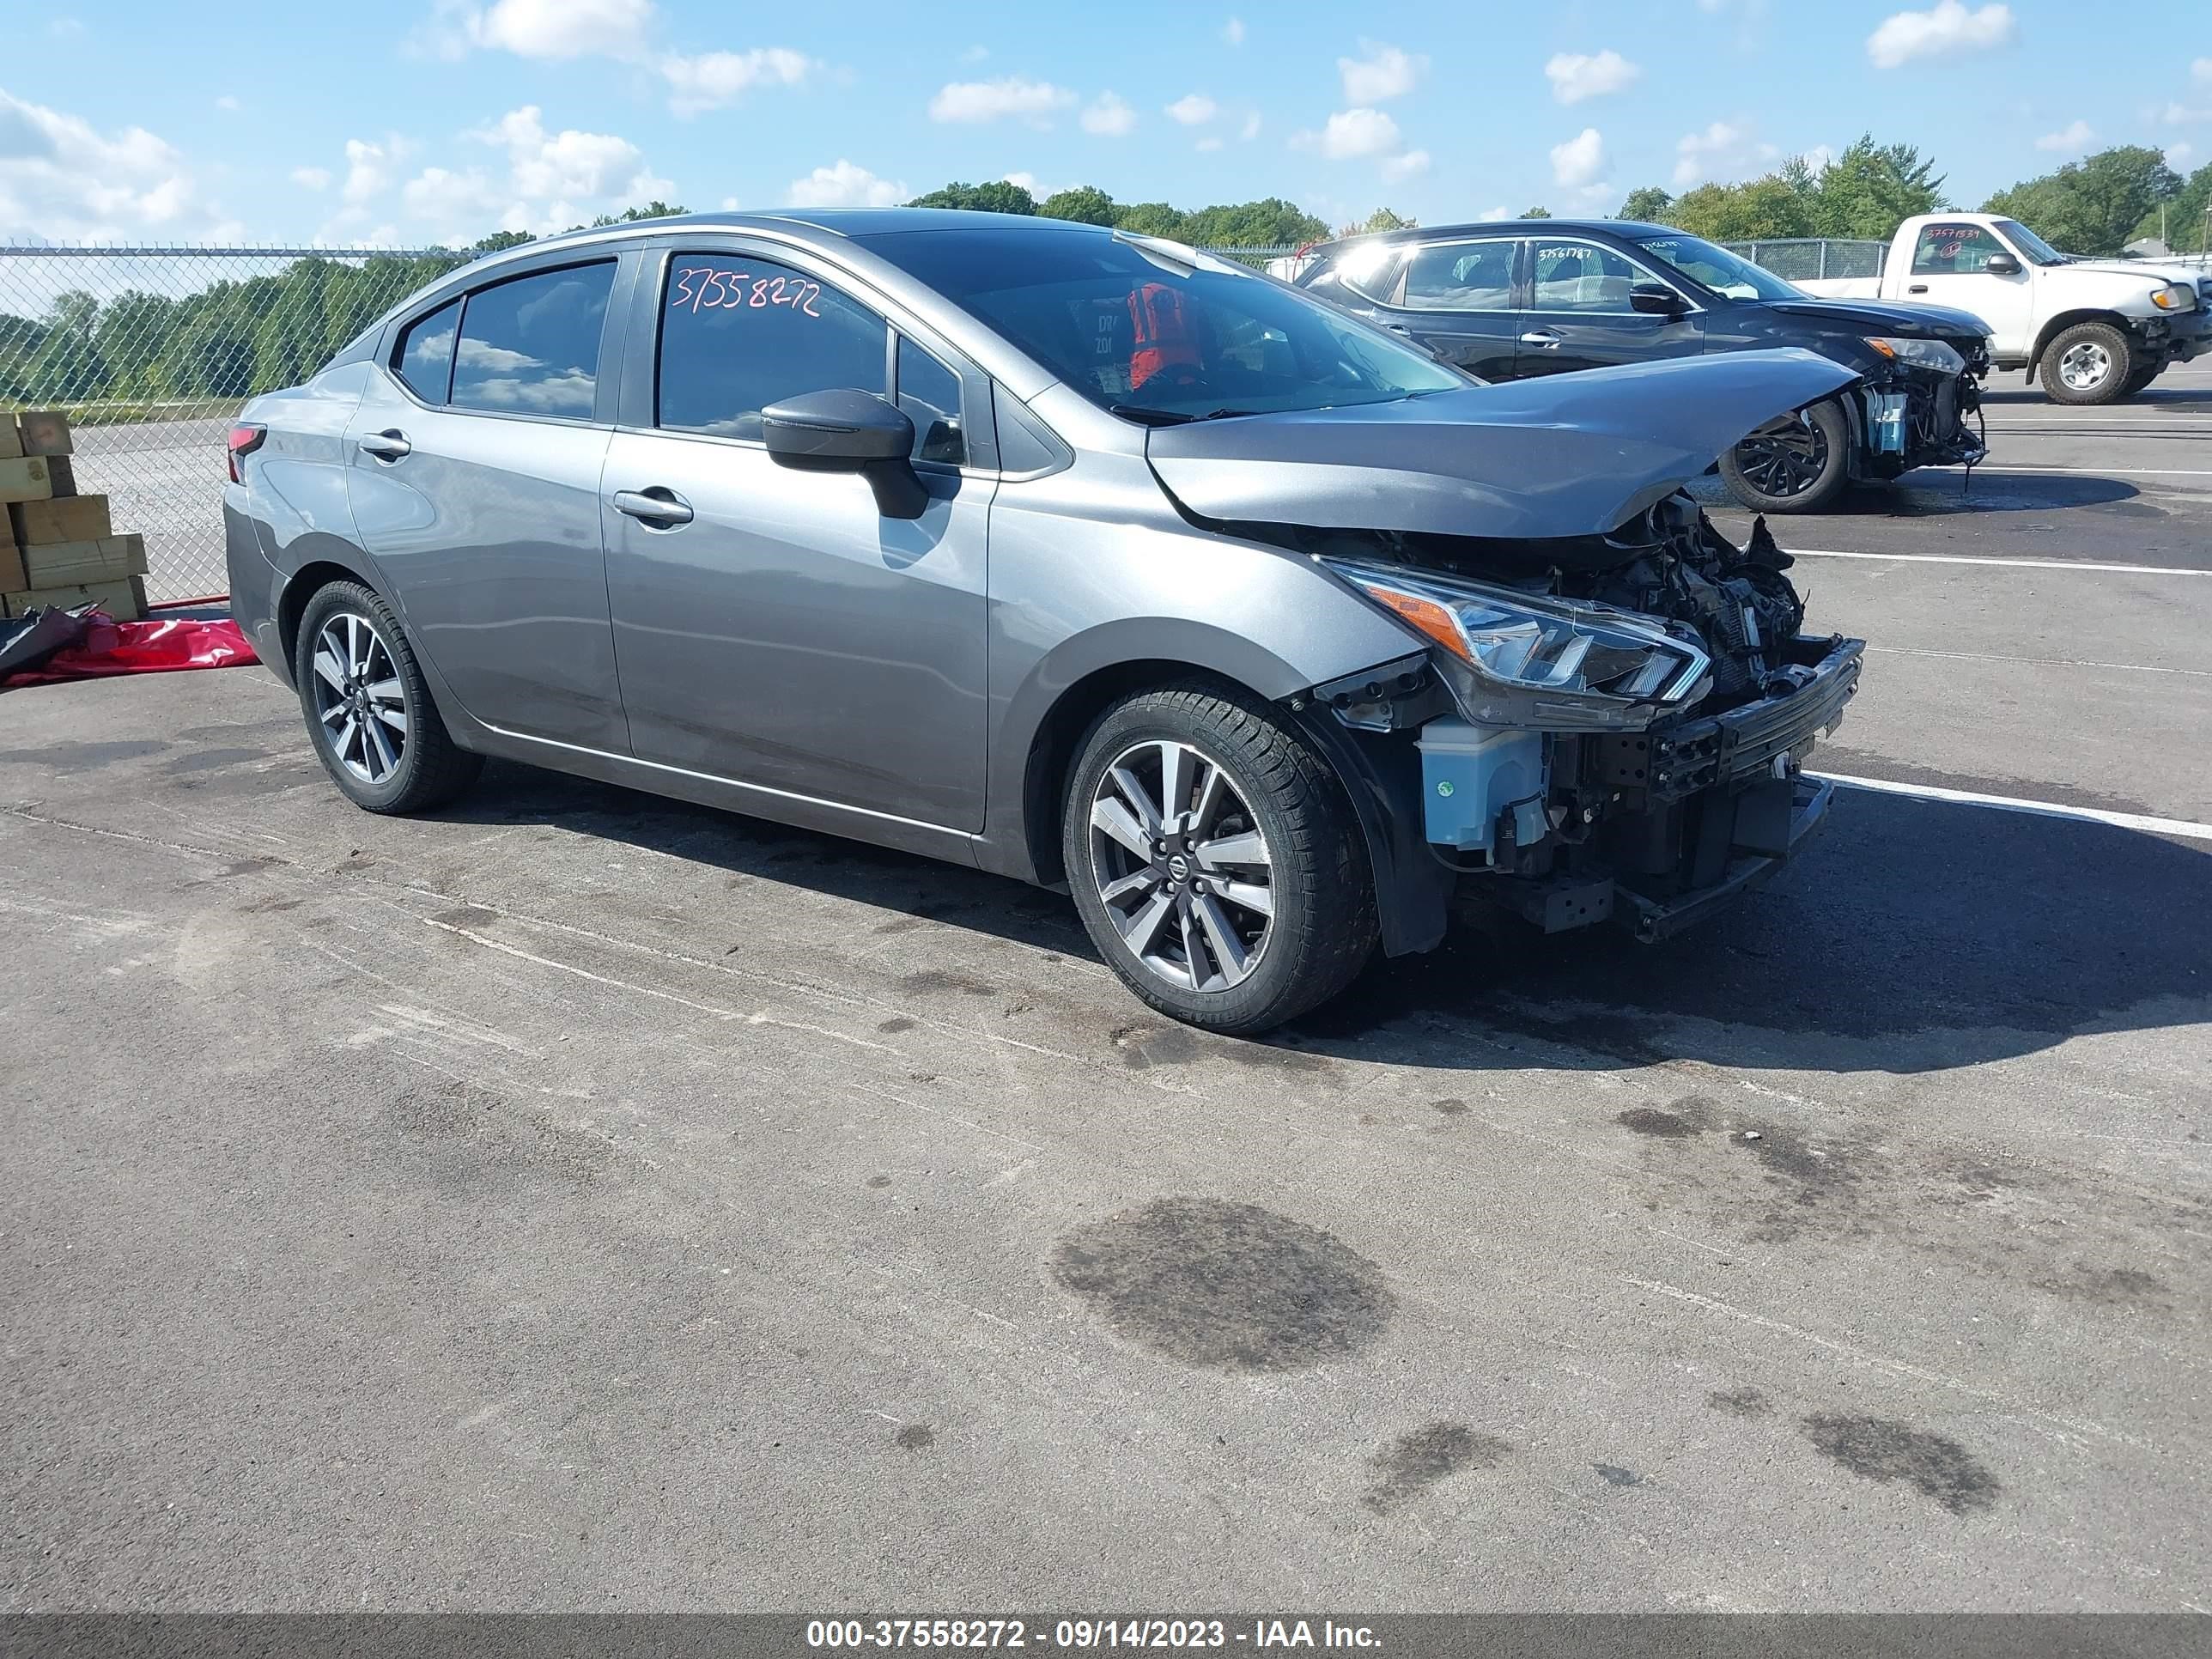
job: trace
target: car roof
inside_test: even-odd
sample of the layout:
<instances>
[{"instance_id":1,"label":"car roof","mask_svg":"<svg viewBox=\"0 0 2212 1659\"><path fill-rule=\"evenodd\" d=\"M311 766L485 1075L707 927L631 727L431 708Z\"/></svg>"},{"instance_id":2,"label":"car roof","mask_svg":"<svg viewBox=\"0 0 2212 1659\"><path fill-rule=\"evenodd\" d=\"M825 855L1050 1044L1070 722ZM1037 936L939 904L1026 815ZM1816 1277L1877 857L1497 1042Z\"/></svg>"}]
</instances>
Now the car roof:
<instances>
[{"instance_id":1,"label":"car roof","mask_svg":"<svg viewBox=\"0 0 2212 1659\"><path fill-rule=\"evenodd\" d=\"M1036 234L1112 234L1111 228L1032 216L933 208L884 208L787 210L682 214L586 228L544 238L501 252L519 255L644 234L663 234L697 230L771 230L801 242L820 246L840 241L862 242L884 234L963 230Z\"/></svg>"},{"instance_id":2,"label":"car roof","mask_svg":"<svg viewBox=\"0 0 2212 1659\"><path fill-rule=\"evenodd\" d=\"M1499 234L1632 235L1646 234L1686 235L1679 228L1618 219L1573 219L1539 218L1479 222L1439 226L1417 226L1335 239L1316 246L1316 253L1357 245L1417 243Z\"/></svg>"}]
</instances>

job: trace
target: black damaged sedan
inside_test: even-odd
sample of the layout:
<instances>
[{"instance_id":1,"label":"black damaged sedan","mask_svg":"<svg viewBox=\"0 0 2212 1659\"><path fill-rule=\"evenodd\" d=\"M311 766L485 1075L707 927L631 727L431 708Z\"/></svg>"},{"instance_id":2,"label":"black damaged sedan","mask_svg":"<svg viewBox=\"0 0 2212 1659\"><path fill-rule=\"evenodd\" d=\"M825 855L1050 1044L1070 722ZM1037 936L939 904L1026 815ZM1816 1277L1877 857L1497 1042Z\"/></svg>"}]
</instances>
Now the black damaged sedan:
<instances>
[{"instance_id":1,"label":"black damaged sedan","mask_svg":"<svg viewBox=\"0 0 2212 1659\"><path fill-rule=\"evenodd\" d=\"M1817 299L1723 248L1674 228L1630 221L1533 221L1411 229L1349 239L1314 248L1293 278L1301 288L1420 342L1441 358L1490 381L1719 352L1798 346L1821 353L1863 377L1854 387L1750 434L1719 459L1730 490L1750 508L1768 513L1805 513L1828 507L1850 483L1892 479L1915 467L1976 464L1987 453L1977 416L1980 381L1990 368L1989 331L1978 317L1942 307Z\"/></svg>"}]
</instances>

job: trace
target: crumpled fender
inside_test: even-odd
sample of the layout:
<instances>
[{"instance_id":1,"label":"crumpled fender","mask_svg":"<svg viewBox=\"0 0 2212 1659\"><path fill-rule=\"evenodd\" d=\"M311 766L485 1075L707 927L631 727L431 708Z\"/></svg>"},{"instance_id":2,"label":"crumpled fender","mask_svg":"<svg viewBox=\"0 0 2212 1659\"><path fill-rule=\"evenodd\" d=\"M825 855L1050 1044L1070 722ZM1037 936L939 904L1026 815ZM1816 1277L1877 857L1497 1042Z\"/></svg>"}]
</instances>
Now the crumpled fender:
<instances>
[{"instance_id":1,"label":"crumpled fender","mask_svg":"<svg viewBox=\"0 0 2212 1659\"><path fill-rule=\"evenodd\" d=\"M1678 359L1469 387L1389 403L1223 419L1152 430L1146 456L1164 486L1188 511L1210 520L1522 539L1589 536L1608 532L1698 476L1753 429L1856 383L1856 373L1815 352L1794 348Z\"/></svg>"}]
</instances>

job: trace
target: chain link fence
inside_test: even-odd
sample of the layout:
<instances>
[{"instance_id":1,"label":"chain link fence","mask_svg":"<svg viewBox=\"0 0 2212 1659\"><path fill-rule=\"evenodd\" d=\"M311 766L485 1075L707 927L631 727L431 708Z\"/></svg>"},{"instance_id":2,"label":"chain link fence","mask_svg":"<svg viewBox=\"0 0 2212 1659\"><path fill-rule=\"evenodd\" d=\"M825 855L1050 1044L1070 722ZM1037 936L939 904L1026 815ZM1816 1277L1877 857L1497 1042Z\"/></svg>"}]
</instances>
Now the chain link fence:
<instances>
[{"instance_id":1,"label":"chain link fence","mask_svg":"<svg viewBox=\"0 0 2212 1659\"><path fill-rule=\"evenodd\" d=\"M77 489L109 495L115 529L145 537L149 597L154 603L223 594L227 588L221 508L226 425L241 404L256 393L301 382L387 308L471 256L446 250L185 246L147 247L0 245L0 408L64 410L76 429ZM1291 248L1208 249L1258 268Z\"/></svg>"}]
</instances>

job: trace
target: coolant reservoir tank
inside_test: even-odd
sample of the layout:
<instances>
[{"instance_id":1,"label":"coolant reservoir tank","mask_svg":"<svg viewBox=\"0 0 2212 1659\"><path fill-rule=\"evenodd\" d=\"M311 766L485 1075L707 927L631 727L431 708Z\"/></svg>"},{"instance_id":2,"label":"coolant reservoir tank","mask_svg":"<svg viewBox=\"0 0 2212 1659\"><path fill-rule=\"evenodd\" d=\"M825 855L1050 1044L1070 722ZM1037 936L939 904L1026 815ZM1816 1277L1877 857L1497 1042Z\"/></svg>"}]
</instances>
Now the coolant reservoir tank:
<instances>
[{"instance_id":1,"label":"coolant reservoir tank","mask_svg":"<svg viewBox=\"0 0 2212 1659\"><path fill-rule=\"evenodd\" d=\"M1499 815L1512 808L1516 842L1526 846L1540 839L1547 828L1543 805L1547 783L1547 751L1542 733L1478 725L1455 718L1436 720L1422 726L1417 741L1422 757L1426 836L1430 842L1465 852L1495 853Z\"/></svg>"}]
</instances>

